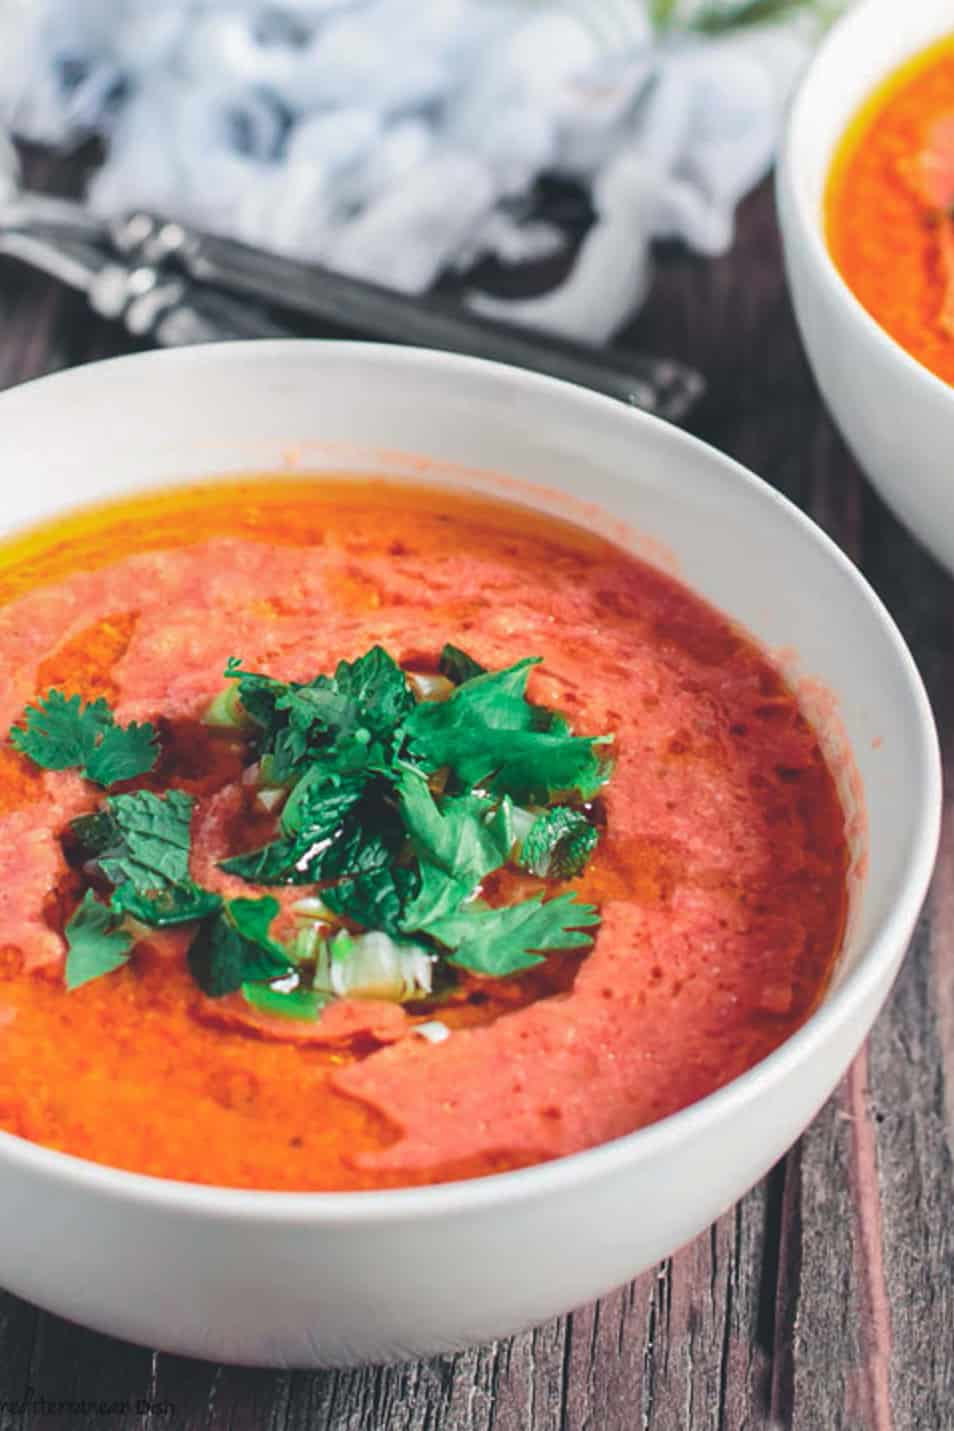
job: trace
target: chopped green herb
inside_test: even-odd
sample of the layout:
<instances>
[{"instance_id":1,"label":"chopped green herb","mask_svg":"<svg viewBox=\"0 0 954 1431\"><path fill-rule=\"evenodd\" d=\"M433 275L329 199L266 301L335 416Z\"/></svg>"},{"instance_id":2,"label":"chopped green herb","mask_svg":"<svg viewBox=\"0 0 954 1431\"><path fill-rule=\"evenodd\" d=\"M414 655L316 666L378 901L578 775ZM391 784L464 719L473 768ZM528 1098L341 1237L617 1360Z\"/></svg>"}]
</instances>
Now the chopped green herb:
<instances>
[{"instance_id":1,"label":"chopped green herb","mask_svg":"<svg viewBox=\"0 0 954 1431\"><path fill-rule=\"evenodd\" d=\"M281 837L265 847L222 861L219 868L254 883L267 885L306 884L379 869L392 861L402 840L402 833L394 809L384 803L378 791L363 799L360 789L355 796L342 790L336 798L333 791L323 807L315 803L302 828L295 834ZM300 817L297 812L293 817L296 824Z\"/></svg>"},{"instance_id":2,"label":"chopped green herb","mask_svg":"<svg viewBox=\"0 0 954 1431\"><path fill-rule=\"evenodd\" d=\"M430 933L453 951L449 962L479 974L500 977L525 970L541 962L541 951L583 947L592 944L592 937L579 931L600 921L594 906L575 901L573 895L563 895L545 902L540 895L515 905L483 910L463 910L431 925Z\"/></svg>"},{"instance_id":3,"label":"chopped green herb","mask_svg":"<svg viewBox=\"0 0 954 1431\"><path fill-rule=\"evenodd\" d=\"M131 880L117 887L112 896L110 908L119 913L125 913L142 923L155 928L169 927L204 919L217 912L222 907L222 899L220 895L202 888L190 880L181 884L169 885L146 893L139 891Z\"/></svg>"},{"instance_id":4,"label":"chopped green herb","mask_svg":"<svg viewBox=\"0 0 954 1431\"><path fill-rule=\"evenodd\" d=\"M507 861L513 841L510 801L505 798L500 804L474 795L443 798L439 807L432 796L425 777L406 766L399 777L398 790L401 813L414 849L420 858L472 886Z\"/></svg>"},{"instance_id":5,"label":"chopped green herb","mask_svg":"<svg viewBox=\"0 0 954 1431\"><path fill-rule=\"evenodd\" d=\"M126 727L118 726L108 703L103 699L84 704L79 694L68 697L54 688L35 706L26 706L24 727L14 726L9 733L13 745L37 764L48 770L80 769L87 779L105 787L131 779L152 769L158 758L157 735L153 725L132 723Z\"/></svg>"},{"instance_id":6,"label":"chopped green herb","mask_svg":"<svg viewBox=\"0 0 954 1431\"><path fill-rule=\"evenodd\" d=\"M237 682L242 707L263 730L262 751L269 759L268 782L282 784L300 774L311 754L337 748L339 760L353 767L367 761L369 746L383 759L385 744L415 703L403 671L383 648L376 646L354 662L339 662L333 677L320 675L308 683L282 683L257 673L244 671L236 658L231 659L224 674Z\"/></svg>"},{"instance_id":7,"label":"chopped green herb","mask_svg":"<svg viewBox=\"0 0 954 1431\"><path fill-rule=\"evenodd\" d=\"M530 828L521 845L518 864L532 875L542 878L563 879L574 877L582 871L598 841L598 833L581 812L565 806L558 806L539 815Z\"/></svg>"},{"instance_id":8,"label":"chopped green herb","mask_svg":"<svg viewBox=\"0 0 954 1431\"><path fill-rule=\"evenodd\" d=\"M465 652L452 644L446 643L442 649L439 660L439 671L456 685L460 685L478 676L486 674L486 669Z\"/></svg>"},{"instance_id":9,"label":"chopped green herb","mask_svg":"<svg viewBox=\"0 0 954 1431\"><path fill-rule=\"evenodd\" d=\"M280 909L278 903L271 895L256 899L237 899L230 901L214 918L203 921L189 951L188 959L191 972L202 990L211 997L218 997L240 990L245 983L271 982L291 972L294 967L287 951L269 937L269 927Z\"/></svg>"},{"instance_id":10,"label":"chopped green herb","mask_svg":"<svg viewBox=\"0 0 954 1431\"><path fill-rule=\"evenodd\" d=\"M501 867L509 857L513 841L510 800L505 799L498 804L476 796L444 797L438 808L422 775L405 767L398 786L402 816L420 863L420 889L403 911L401 927L408 932L429 930L433 922L453 913L486 875Z\"/></svg>"},{"instance_id":11,"label":"chopped green herb","mask_svg":"<svg viewBox=\"0 0 954 1431\"><path fill-rule=\"evenodd\" d=\"M221 869L257 885L320 885L320 913L283 948L269 934L279 903L268 896L227 901L189 876L193 797L177 789L110 796L101 810L73 821L70 831L82 864L95 867L115 886L108 909L89 894L72 922L70 987L124 962L133 941L121 918L156 928L194 922L198 928L187 959L199 987L214 997L241 990L251 1006L286 1017L315 1018L327 997L386 990L380 997L416 999L454 980L452 965L499 978L532 967L548 950L587 946L597 911L566 896L544 903L541 896L510 907L488 908L474 899L486 877L512 862L539 878L567 878L583 870L598 834L577 808L552 803L561 795L589 797L608 779L610 765L600 749L610 737L576 737L564 717L526 699L534 656L499 671L487 671L459 648L447 645L441 655L444 701L417 701L405 673L381 646L307 683L279 681L229 660L225 675L231 684L209 707L208 720L250 728L258 783L277 815L272 842L221 862ZM68 699L53 691L41 708L28 708L26 729L13 732L18 747L39 752L50 768L78 767L107 784L155 752L152 727L117 728L106 703ZM327 926L337 918L364 931L354 935L342 928L329 943Z\"/></svg>"},{"instance_id":12,"label":"chopped green herb","mask_svg":"<svg viewBox=\"0 0 954 1431\"><path fill-rule=\"evenodd\" d=\"M417 884L417 877L414 871L403 867L384 866L353 878L347 879L323 892L322 899L331 911L365 927L397 937L403 932L402 913Z\"/></svg>"},{"instance_id":13,"label":"chopped green herb","mask_svg":"<svg viewBox=\"0 0 954 1431\"><path fill-rule=\"evenodd\" d=\"M189 880L190 827L194 801L191 796L179 790L170 790L160 797L147 790L111 797L105 806L113 825L113 837L105 851L97 856L99 866L108 879L117 886L129 881L140 894L148 895L173 885L187 884Z\"/></svg>"},{"instance_id":14,"label":"chopped green herb","mask_svg":"<svg viewBox=\"0 0 954 1431\"><path fill-rule=\"evenodd\" d=\"M65 927L68 950L65 973L66 988L72 991L101 976L113 972L127 963L134 938L121 928L119 919L88 890L82 902Z\"/></svg>"},{"instance_id":15,"label":"chopped green herb","mask_svg":"<svg viewBox=\"0 0 954 1431\"><path fill-rule=\"evenodd\" d=\"M572 737L564 720L529 703L525 696L527 677L537 658L529 658L506 670L477 677L460 686L446 702L418 705L403 725L410 758L430 772L448 765L461 785L469 789L480 786L522 802L546 803L554 794L574 791L587 799L608 779L609 769L594 748L609 738Z\"/></svg>"}]
</instances>

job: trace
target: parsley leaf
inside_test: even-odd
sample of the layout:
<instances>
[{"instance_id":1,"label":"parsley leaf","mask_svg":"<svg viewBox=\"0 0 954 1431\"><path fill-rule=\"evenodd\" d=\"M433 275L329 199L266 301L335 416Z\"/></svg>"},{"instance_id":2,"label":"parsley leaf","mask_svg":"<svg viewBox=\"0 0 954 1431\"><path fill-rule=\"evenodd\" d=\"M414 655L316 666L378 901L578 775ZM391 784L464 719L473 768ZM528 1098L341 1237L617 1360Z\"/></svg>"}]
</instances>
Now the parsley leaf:
<instances>
[{"instance_id":1,"label":"parsley leaf","mask_svg":"<svg viewBox=\"0 0 954 1431\"><path fill-rule=\"evenodd\" d=\"M78 908L65 927L68 950L65 973L66 988L71 992L94 979L114 971L126 964L134 941L131 935L120 928L120 922L112 912L97 900L92 892L88 890Z\"/></svg>"},{"instance_id":2,"label":"parsley leaf","mask_svg":"<svg viewBox=\"0 0 954 1431\"><path fill-rule=\"evenodd\" d=\"M282 947L269 938L268 930L279 910L278 902L269 895L258 899L235 899L226 904L217 916L202 923L188 954L189 967L195 980L208 996L217 997L237 991L246 983L268 982L288 974L293 968L289 955Z\"/></svg>"},{"instance_id":3,"label":"parsley leaf","mask_svg":"<svg viewBox=\"0 0 954 1431\"><path fill-rule=\"evenodd\" d=\"M84 704L79 694L67 698L61 691L51 689L45 699L25 709L25 727L15 726L9 731L12 744L37 764L48 770L80 769L88 780L106 787L148 772L158 760L157 734L153 725L132 723L126 727L118 726L107 702L103 699Z\"/></svg>"},{"instance_id":4,"label":"parsley leaf","mask_svg":"<svg viewBox=\"0 0 954 1431\"><path fill-rule=\"evenodd\" d=\"M541 814L534 822L523 841L518 860L520 866L536 877L565 879L573 877L582 871L598 841L598 832L581 812L565 806L558 806Z\"/></svg>"},{"instance_id":5,"label":"parsley leaf","mask_svg":"<svg viewBox=\"0 0 954 1431\"><path fill-rule=\"evenodd\" d=\"M485 910L464 910L433 923L429 932L453 951L449 958L450 963L479 974L500 977L525 970L542 962L540 951L589 946L593 937L578 931L600 922L595 906L577 902L572 895L563 895L545 902L540 895L515 905Z\"/></svg>"}]
</instances>

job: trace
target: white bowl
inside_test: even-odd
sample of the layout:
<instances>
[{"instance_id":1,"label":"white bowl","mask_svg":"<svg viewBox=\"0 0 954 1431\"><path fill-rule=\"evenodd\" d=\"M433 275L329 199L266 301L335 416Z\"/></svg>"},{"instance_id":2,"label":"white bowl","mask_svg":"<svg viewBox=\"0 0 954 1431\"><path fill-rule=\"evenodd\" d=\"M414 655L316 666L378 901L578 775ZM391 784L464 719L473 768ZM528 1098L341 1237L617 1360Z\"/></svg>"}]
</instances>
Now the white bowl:
<instances>
[{"instance_id":1,"label":"white bowl","mask_svg":"<svg viewBox=\"0 0 954 1431\"><path fill-rule=\"evenodd\" d=\"M816 379L845 439L876 488L901 519L950 570L954 564L954 389L913 358L870 316L841 277L827 249L824 233L823 199L832 160L850 120L879 83L912 56L946 34L954 34L954 10L949 0L861 0L832 30L808 70L791 109L778 169L777 192L787 271L800 330Z\"/></svg>"},{"instance_id":2,"label":"white bowl","mask_svg":"<svg viewBox=\"0 0 954 1431\"><path fill-rule=\"evenodd\" d=\"M583 522L673 570L780 656L822 733L853 814L855 866L848 938L834 981L819 1010L777 1052L722 1090L657 1125L579 1155L504 1175L422 1189L340 1194L257 1193L180 1184L114 1171L0 1133L0 1284L44 1307L98 1329L161 1349L236 1362L303 1367L430 1355L516 1331L606 1293L700 1232L781 1157L831 1092L869 1030L897 971L928 885L938 838L941 775L933 720L917 671L894 625L857 571L816 526L761 481L691 436L603 397L524 372L438 353L356 344L288 342L213 346L123 358L44 379L0 396L0 466L5 478L4 528L12 528L75 504L177 480L286 467L396 473L502 495Z\"/></svg>"}]
</instances>

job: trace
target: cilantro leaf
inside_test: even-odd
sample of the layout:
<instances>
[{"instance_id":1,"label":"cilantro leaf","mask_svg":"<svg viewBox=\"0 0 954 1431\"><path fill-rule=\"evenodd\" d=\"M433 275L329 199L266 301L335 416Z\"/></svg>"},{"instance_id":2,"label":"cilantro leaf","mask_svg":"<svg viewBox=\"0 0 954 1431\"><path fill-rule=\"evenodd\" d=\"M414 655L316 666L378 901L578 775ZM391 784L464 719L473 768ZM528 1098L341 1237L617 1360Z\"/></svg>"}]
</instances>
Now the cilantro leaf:
<instances>
[{"instance_id":1,"label":"cilantro leaf","mask_svg":"<svg viewBox=\"0 0 954 1431\"><path fill-rule=\"evenodd\" d=\"M512 810L508 799L498 805L475 796L445 797L438 808L422 775L407 766L402 772L398 787L401 814L421 864L420 890L403 912L402 927L406 932L427 930L433 922L455 912L462 901L472 894L482 877L506 863L513 843Z\"/></svg>"},{"instance_id":2,"label":"cilantro leaf","mask_svg":"<svg viewBox=\"0 0 954 1431\"><path fill-rule=\"evenodd\" d=\"M105 729L101 739L86 761L85 772L86 779L105 787L130 780L151 770L158 760L157 733L151 724L138 724L134 722L125 727L111 725Z\"/></svg>"},{"instance_id":3,"label":"cilantro leaf","mask_svg":"<svg viewBox=\"0 0 954 1431\"><path fill-rule=\"evenodd\" d=\"M15 726L9 731L12 744L35 763L48 770L80 769L88 780L106 787L150 771L158 760L157 734L153 725L132 723L126 727L118 726L107 702L103 698L84 704L79 694L67 698L61 691L51 689L45 699L25 709L25 727Z\"/></svg>"},{"instance_id":4,"label":"cilantro leaf","mask_svg":"<svg viewBox=\"0 0 954 1431\"><path fill-rule=\"evenodd\" d=\"M446 643L442 649L439 659L439 672L456 685L460 685L478 676L486 674L486 669L465 652L452 644Z\"/></svg>"},{"instance_id":5,"label":"cilantro leaf","mask_svg":"<svg viewBox=\"0 0 954 1431\"><path fill-rule=\"evenodd\" d=\"M557 793L576 791L587 799L607 780L609 768L594 749L607 738L573 737L563 717L527 702L525 694L529 671L538 658L529 658L503 671L478 676L459 687L444 703L421 703L405 721L404 732L409 756L429 772L447 765L464 788L480 786L523 803L546 803Z\"/></svg>"},{"instance_id":6,"label":"cilantro leaf","mask_svg":"<svg viewBox=\"0 0 954 1431\"><path fill-rule=\"evenodd\" d=\"M563 895L545 902L540 895L515 905L485 910L464 910L432 924L429 932L452 950L448 962L479 974L500 977L525 970L542 962L541 951L589 946L593 937L578 931L600 922L595 906L577 902L572 895Z\"/></svg>"},{"instance_id":7,"label":"cilantro leaf","mask_svg":"<svg viewBox=\"0 0 954 1431\"><path fill-rule=\"evenodd\" d=\"M558 806L541 814L534 822L523 841L518 860L520 866L536 877L565 879L575 876L582 871L598 841L598 832L581 812L566 806Z\"/></svg>"},{"instance_id":8,"label":"cilantro leaf","mask_svg":"<svg viewBox=\"0 0 954 1431\"><path fill-rule=\"evenodd\" d=\"M68 950L65 972L66 987L70 992L96 978L114 971L126 964L134 941L131 935L120 928L120 922L113 913L96 899L92 891L87 891L82 902L65 927Z\"/></svg>"},{"instance_id":9,"label":"cilantro leaf","mask_svg":"<svg viewBox=\"0 0 954 1431\"><path fill-rule=\"evenodd\" d=\"M292 972L293 965L288 953L269 937L268 931L279 910L278 902L269 895L256 899L234 899L224 906L217 916L202 923L188 953L190 971L203 992L213 998L240 990L245 983L268 982Z\"/></svg>"},{"instance_id":10,"label":"cilantro leaf","mask_svg":"<svg viewBox=\"0 0 954 1431\"><path fill-rule=\"evenodd\" d=\"M506 798L498 805L478 796L444 797L439 808L432 796L425 777L406 766L401 773L398 784L399 804L406 828L416 852L421 859L472 886L507 861L513 843L512 806Z\"/></svg>"}]
</instances>

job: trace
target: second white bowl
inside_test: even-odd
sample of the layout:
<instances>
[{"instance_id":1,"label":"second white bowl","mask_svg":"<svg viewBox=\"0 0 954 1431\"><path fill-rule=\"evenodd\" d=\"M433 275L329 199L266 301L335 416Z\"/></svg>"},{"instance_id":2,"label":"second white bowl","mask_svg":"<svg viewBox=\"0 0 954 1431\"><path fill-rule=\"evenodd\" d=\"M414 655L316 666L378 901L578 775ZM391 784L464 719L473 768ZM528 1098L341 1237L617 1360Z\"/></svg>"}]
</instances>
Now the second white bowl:
<instances>
[{"instance_id":1,"label":"second white bowl","mask_svg":"<svg viewBox=\"0 0 954 1431\"><path fill-rule=\"evenodd\" d=\"M787 271L801 334L819 386L850 448L884 499L942 563L954 571L954 389L913 358L869 315L839 274L825 243L823 201L832 160L850 120L878 84L909 58L954 29L954 11L949 0L920 0L907 6L896 0L863 0L836 25L810 67L791 111L778 171L777 191Z\"/></svg>"}]
</instances>

